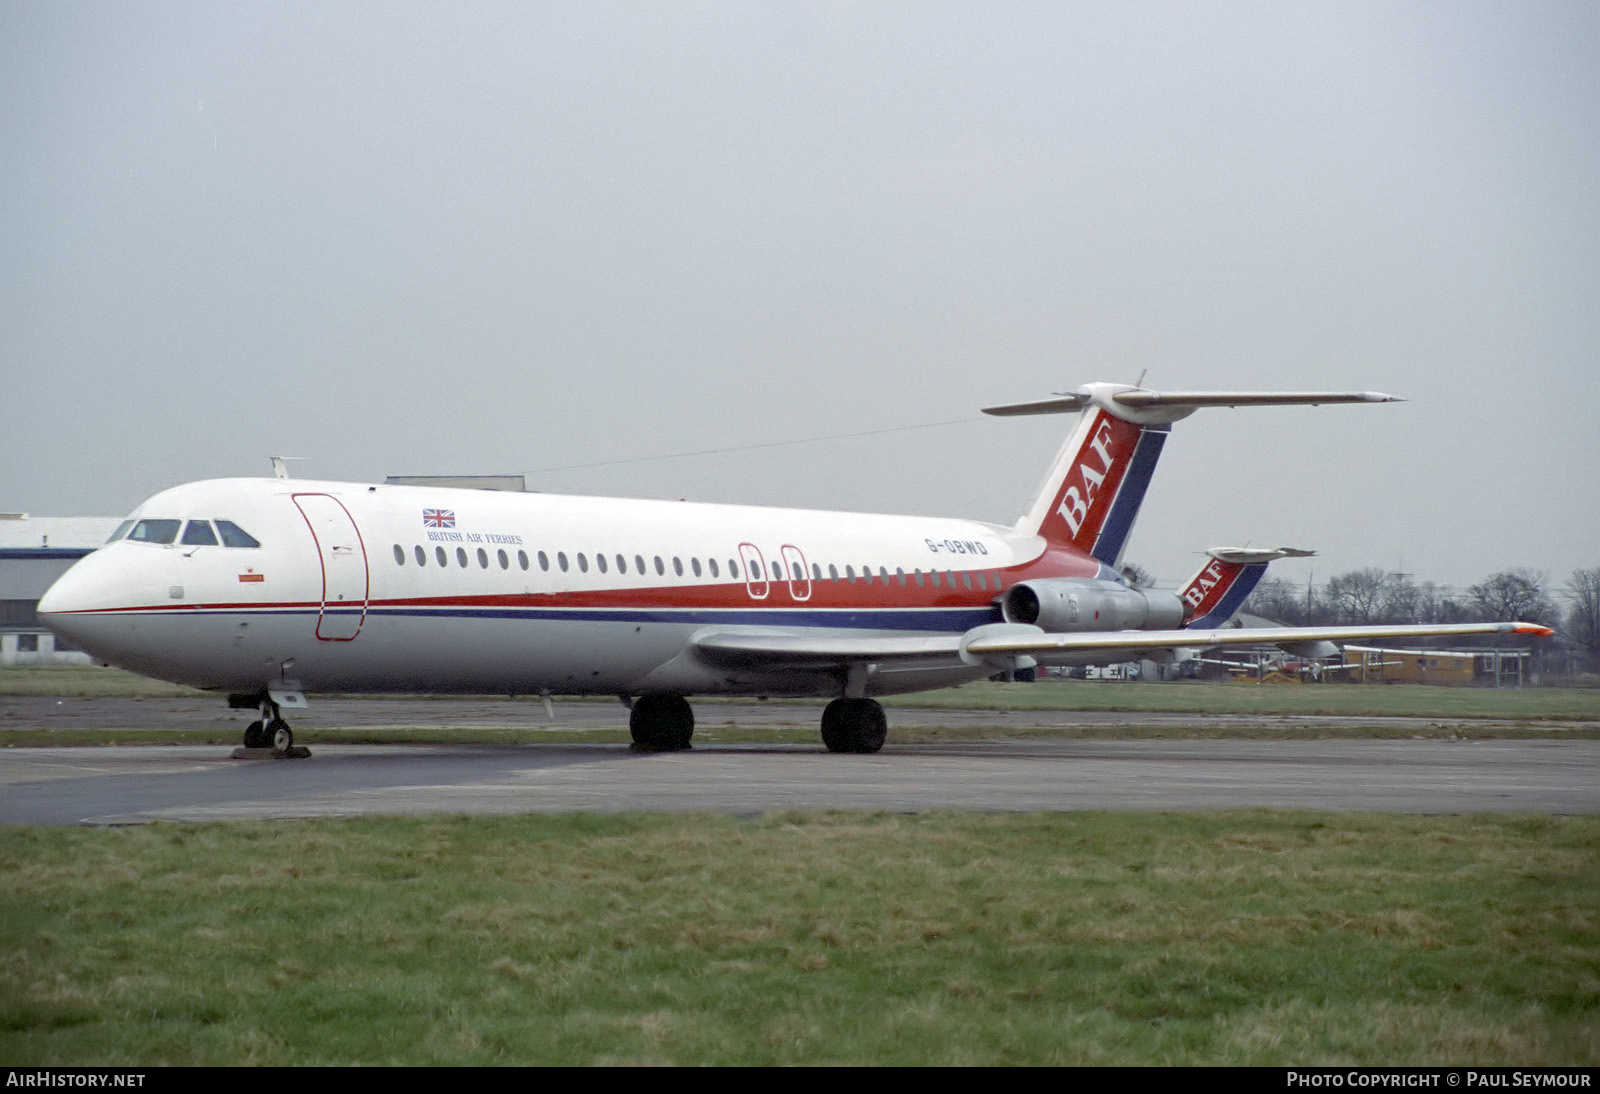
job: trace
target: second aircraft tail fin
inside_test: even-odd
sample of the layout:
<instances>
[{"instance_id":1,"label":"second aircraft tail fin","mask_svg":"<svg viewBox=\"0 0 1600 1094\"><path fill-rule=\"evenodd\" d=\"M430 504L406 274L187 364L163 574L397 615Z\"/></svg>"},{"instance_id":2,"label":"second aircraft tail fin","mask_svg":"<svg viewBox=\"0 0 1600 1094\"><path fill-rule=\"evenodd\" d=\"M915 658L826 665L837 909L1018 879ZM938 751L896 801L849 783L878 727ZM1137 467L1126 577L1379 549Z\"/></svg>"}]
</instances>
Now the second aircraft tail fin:
<instances>
[{"instance_id":1,"label":"second aircraft tail fin","mask_svg":"<svg viewBox=\"0 0 1600 1094\"><path fill-rule=\"evenodd\" d=\"M1269 563L1279 558L1312 556L1315 552L1294 548L1256 549L1244 548L1213 548L1208 551L1209 559L1179 593L1186 610L1185 628L1215 629L1226 624L1238 611L1264 575Z\"/></svg>"}]
</instances>

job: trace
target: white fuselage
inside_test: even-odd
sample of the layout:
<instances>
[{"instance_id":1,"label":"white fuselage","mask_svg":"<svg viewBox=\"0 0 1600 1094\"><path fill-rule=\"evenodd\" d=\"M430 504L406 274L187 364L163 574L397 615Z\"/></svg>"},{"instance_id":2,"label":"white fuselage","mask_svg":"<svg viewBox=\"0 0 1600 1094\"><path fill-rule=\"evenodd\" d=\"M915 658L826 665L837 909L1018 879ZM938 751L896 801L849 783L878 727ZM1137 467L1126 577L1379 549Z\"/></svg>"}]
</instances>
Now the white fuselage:
<instances>
[{"instance_id":1,"label":"white fuselage","mask_svg":"<svg viewBox=\"0 0 1600 1094\"><path fill-rule=\"evenodd\" d=\"M40 617L92 655L138 672L203 688L250 694L266 688L356 692L840 694L836 670L713 663L697 655L692 640L709 629L783 635L951 635L1001 619L995 603L1003 590L1026 578L1108 576L1096 560L1016 530L963 520L420 487L272 479L231 479L186 484L153 496L132 517L141 539L118 539L79 562L40 602ZM993 671L956 663L875 675L869 690L879 694L947 686ZM190 523L241 528L258 547L208 542Z\"/></svg>"}]
</instances>

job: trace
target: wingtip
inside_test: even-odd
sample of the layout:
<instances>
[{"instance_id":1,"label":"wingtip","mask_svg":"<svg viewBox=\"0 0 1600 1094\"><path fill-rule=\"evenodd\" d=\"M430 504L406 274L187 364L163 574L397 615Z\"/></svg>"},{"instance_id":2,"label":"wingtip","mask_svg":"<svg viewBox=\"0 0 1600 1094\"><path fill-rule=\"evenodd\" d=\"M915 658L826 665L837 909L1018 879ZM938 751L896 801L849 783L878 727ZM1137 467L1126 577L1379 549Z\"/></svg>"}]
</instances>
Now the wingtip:
<instances>
[{"instance_id":1,"label":"wingtip","mask_svg":"<svg viewBox=\"0 0 1600 1094\"><path fill-rule=\"evenodd\" d=\"M1517 622L1510 625L1511 633L1542 637L1548 637L1554 634L1553 629L1547 626L1522 622Z\"/></svg>"}]
</instances>

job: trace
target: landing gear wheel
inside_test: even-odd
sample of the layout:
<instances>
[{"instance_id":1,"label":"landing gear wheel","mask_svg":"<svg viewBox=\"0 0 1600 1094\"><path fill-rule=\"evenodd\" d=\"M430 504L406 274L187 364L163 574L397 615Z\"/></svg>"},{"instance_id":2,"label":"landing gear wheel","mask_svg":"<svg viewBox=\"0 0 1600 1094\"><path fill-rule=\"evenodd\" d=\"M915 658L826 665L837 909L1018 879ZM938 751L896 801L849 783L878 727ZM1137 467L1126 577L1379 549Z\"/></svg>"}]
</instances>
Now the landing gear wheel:
<instances>
[{"instance_id":1,"label":"landing gear wheel","mask_svg":"<svg viewBox=\"0 0 1600 1094\"><path fill-rule=\"evenodd\" d=\"M268 738L273 749L280 752L286 752L292 747L293 741L292 731L287 723L280 719L267 723L263 730L263 735Z\"/></svg>"},{"instance_id":2,"label":"landing gear wheel","mask_svg":"<svg viewBox=\"0 0 1600 1094\"><path fill-rule=\"evenodd\" d=\"M884 746L887 733L887 721L881 705L874 700L841 698L830 702L824 710L821 725L822 741L830 752L874 754Z\"/></svg>"},{"instance_id":3,"label":"landing gear wheel","mask_svg":"<svg viewBox=\"0 0 1600 1094\"><path fill-rule=\"evenodd\" d=\"M654 751L675 751L689 748L694 726L693 710L683 697L675 695L646 695L634 701L629 721L630 734L636 748Z\"/></svg>"},{"instance_id":4,"label":"landing gear wheel","mask_svg":"<svg viewBox=\"0 0 1600 1094\"><path fill-rule=\"evenodd\" d=\"M265 732L264 724L260 719L249 724L244 731L243 743L245 748L263 748L271 746L271 737Z\"/></svg>"}]
</instances>

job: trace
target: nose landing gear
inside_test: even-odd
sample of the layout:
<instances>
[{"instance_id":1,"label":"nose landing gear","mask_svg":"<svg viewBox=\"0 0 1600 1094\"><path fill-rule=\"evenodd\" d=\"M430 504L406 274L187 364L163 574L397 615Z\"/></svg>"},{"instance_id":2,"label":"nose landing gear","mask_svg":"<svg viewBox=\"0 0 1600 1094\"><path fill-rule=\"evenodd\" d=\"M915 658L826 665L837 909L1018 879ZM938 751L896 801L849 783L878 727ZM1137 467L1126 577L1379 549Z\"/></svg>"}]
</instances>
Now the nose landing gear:
<instances>
[{"instance_id":1,"label":"nose landing gear","mask_svg":"<svg viewBox=\"0 0 1600 1094\"><path fill-rule=\"evenodd\" d=\"M261 718L250 723L245 729L243 743L246 748L270 748L286 754L293 746L292 728L282 719L279 705L269 698L263 698L261 702Z\"/></svg>"}]
</instances>

